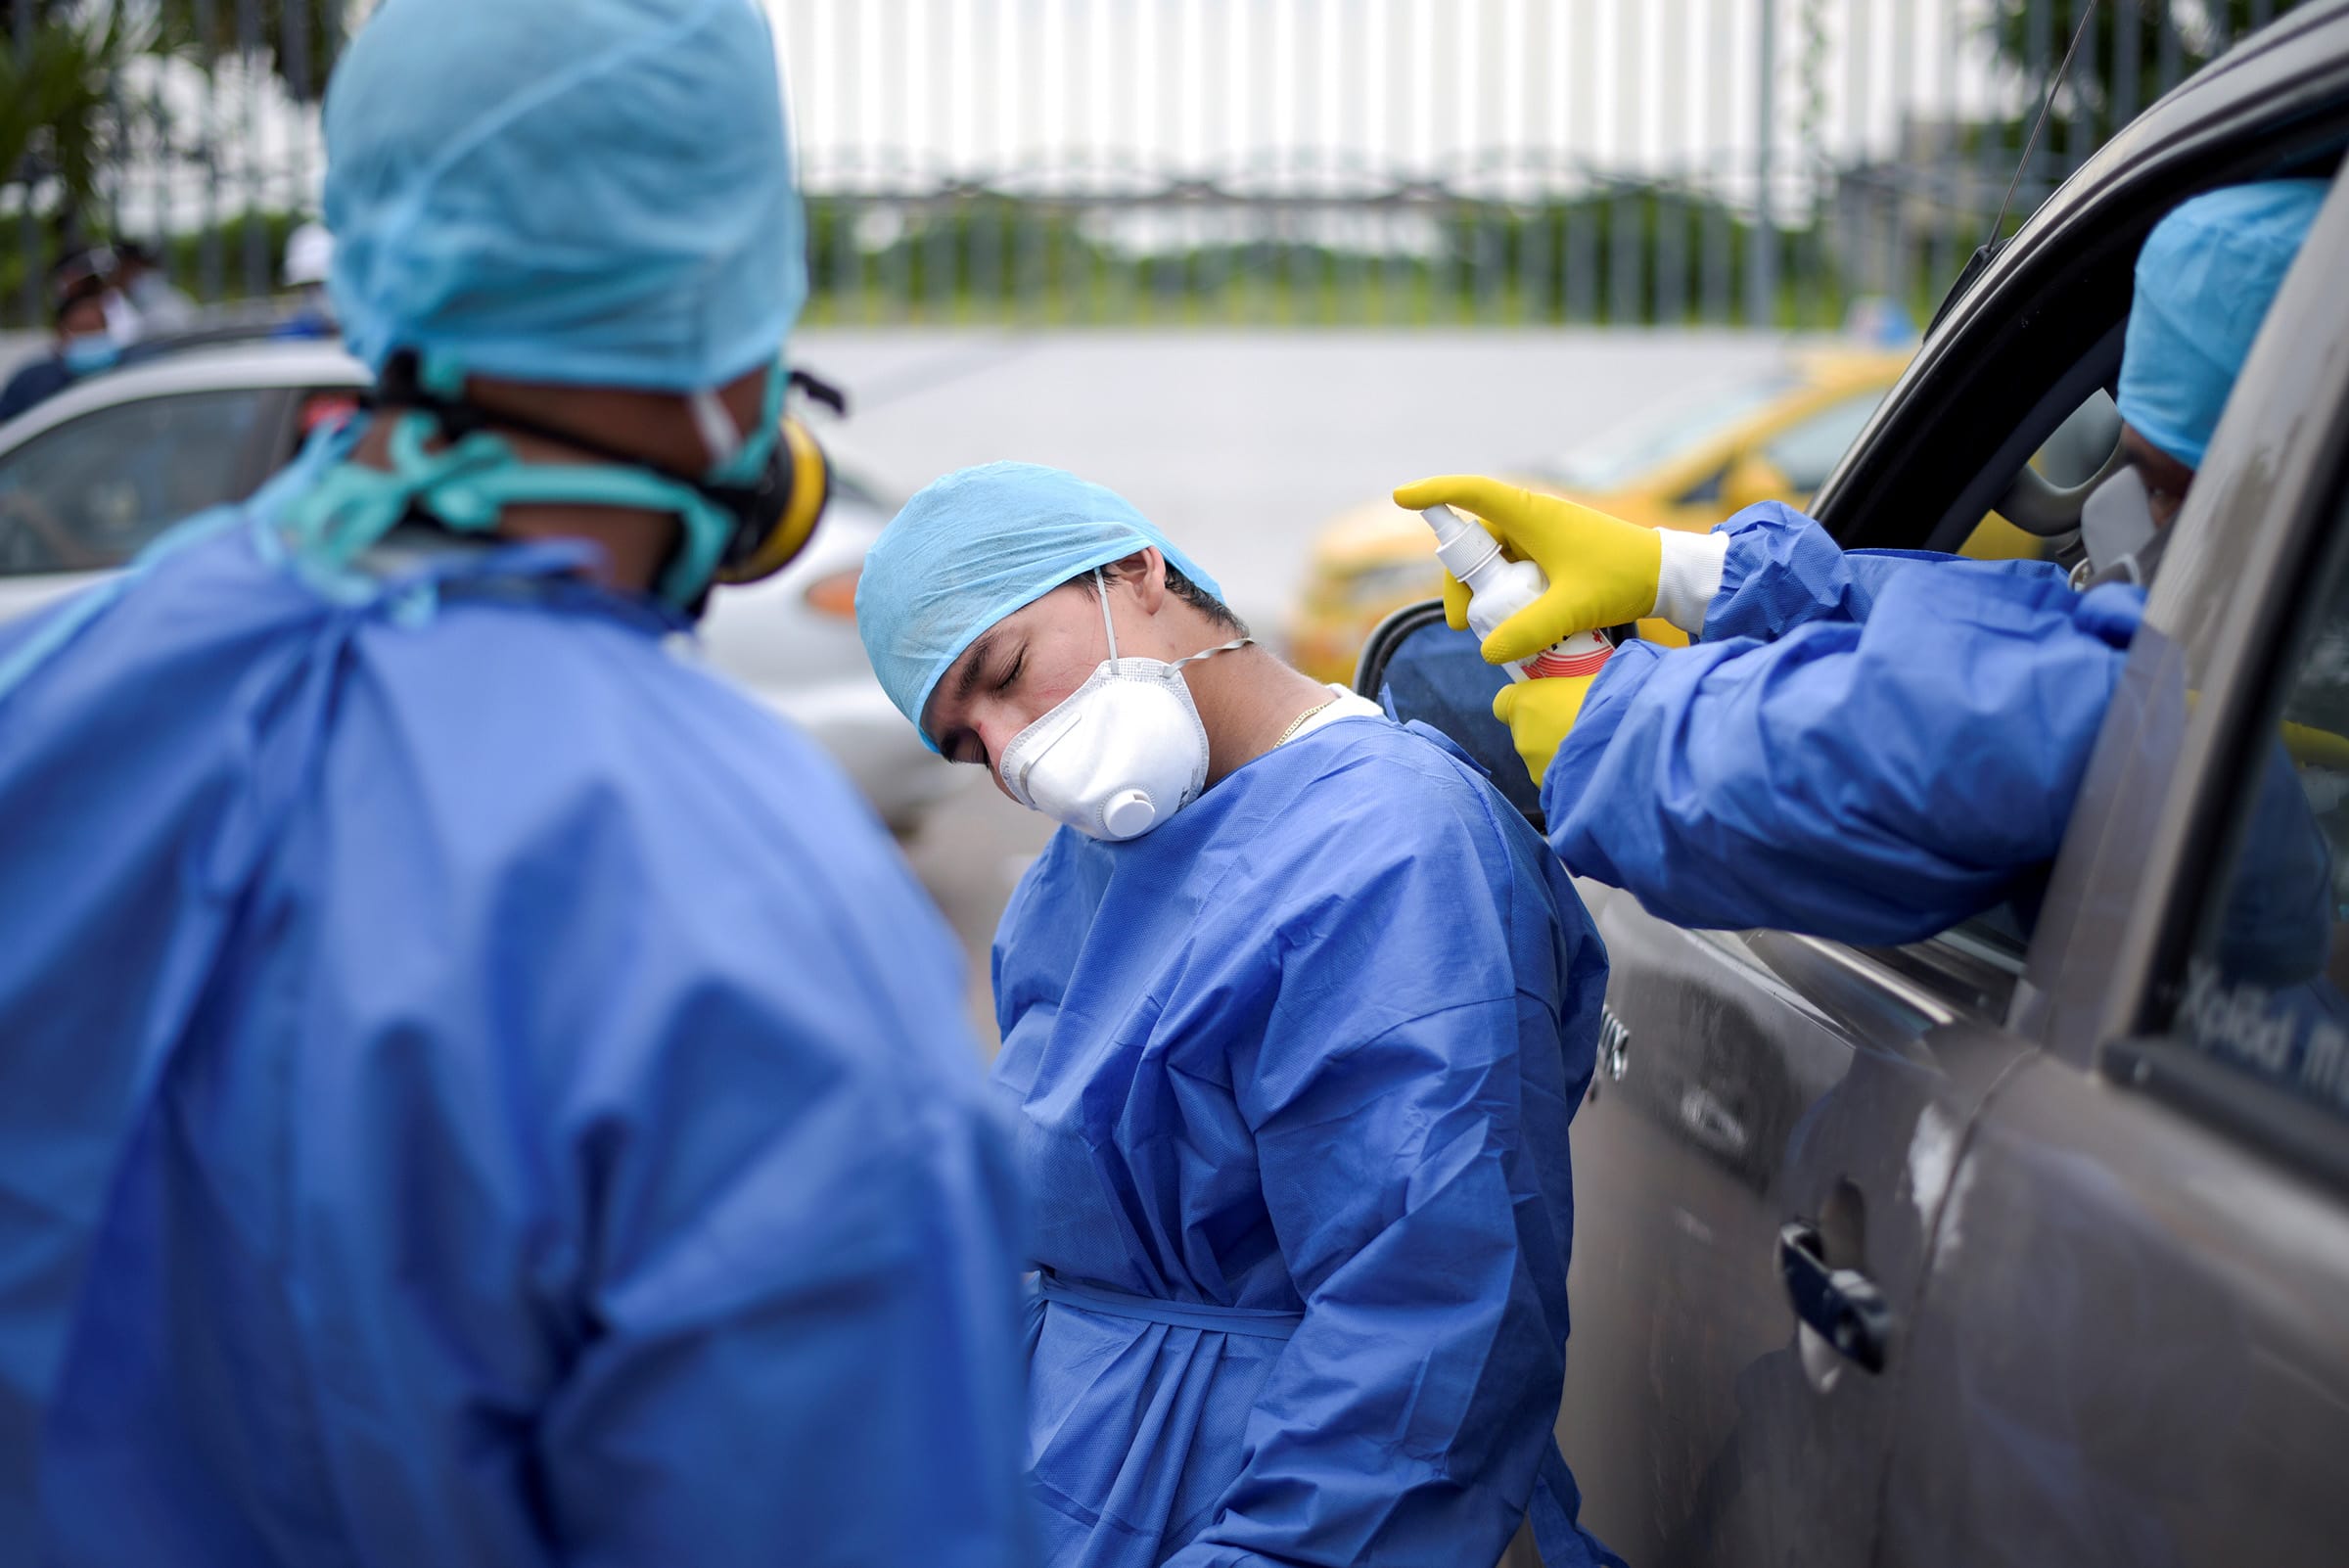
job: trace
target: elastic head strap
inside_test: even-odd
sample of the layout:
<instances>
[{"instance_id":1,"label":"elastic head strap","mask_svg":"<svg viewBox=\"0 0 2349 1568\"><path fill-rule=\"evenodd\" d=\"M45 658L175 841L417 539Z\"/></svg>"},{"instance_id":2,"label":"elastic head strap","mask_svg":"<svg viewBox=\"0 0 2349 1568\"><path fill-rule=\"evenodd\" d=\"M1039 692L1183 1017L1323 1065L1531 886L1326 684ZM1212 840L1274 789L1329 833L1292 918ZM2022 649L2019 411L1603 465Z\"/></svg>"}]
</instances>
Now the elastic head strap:
<instances>
[{"instance_id":1,"label":"elastic head strap","mask_svg":"<svg viewBox=\"0 0 2349 1568\"><path fill-rule=\"evenodd\" d=\"M473 434L505 432L527 436L624 466L638 468L684 484L699 484L698 480L640 454L624 452L583 434L549 426L524 415L486 409L463 396L461 373L452 386L447 364L425 370L414 350L400 349L389 356L375 388L361 400L369 409L409 410L430 415L446 441L454 445ZM743 440L728 419L724 424L737 446ZM698 426L705 411L696 403L694 411Z\"/></svg>"},{"instance_id":2,"label":"elastic head strap","mask_svg":"<svg viewBox=\"0 0 2349 1568\"><path fill-rule=\"evenodd\" d=\"M1109 647L1109 659L1113 674L1118 673L1119 659L1114 628L1109 610L1104 569L1097 567L1093 571ZM1253 644L1256 639L1249 634L1175 660L1170 668L1177 669L1221 652L1234 651Z\"/></svg>"},{"instance_id":3,"label":"elastic head strap","mask_svg":"<svg viewBox=\"0 0 2349 1568\"><path fill-rule=\"evenodd\" d=\"M1113 674L1118 673L1119 659L1113 623L1108 603L1106 577L1102 568L1096 567L1093 574L1096 581L1096 591L1103 619L1108 644L1108 656Z\"/></svg>"},{"instance_id":4,"label":"elastic head strap","mask_svg":"<svg viewBox=\"0 0 2349 1568\"><path fill-rule=\"evenodd\" d=\"M1174 661L1173 668L1179 669L1186 665L1206 659L1221 652L1234 651L1253 644L1256 640L1251 636L1245 635L1236 639L1201 651Z\"/></svg>"}]
</instances>

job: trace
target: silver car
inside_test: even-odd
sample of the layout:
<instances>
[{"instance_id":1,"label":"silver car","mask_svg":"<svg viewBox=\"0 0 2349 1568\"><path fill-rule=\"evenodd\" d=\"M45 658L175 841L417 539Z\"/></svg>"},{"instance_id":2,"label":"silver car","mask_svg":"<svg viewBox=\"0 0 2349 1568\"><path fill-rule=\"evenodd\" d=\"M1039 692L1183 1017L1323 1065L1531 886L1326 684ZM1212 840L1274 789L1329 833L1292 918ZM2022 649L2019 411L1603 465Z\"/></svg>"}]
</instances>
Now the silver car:
<instances>
[{"instance_id":1,"label":"silver car","mask_svg":"<svg viewBox=\"0 0 2349 1568\"><path fill-rule=\"evenodd\" d=\"M1681 930L1620 891L1581 884L1611 960L1596 1080L1574 1123L1573 1338L1559 1434L1593 1530L1633 1563L1669 1568L2166 1568L2225 1563L2331 1568L2349 1559L2349 2L2326 0L2262 32L2140 117L1959 283L1911 365L1819 490L1813 513L1845 546L1956 548L1994 506L2072 560L2079 541L2025 461L2066 422L2110 409L2140 246L2163 213L2210 187L2283 174L2333 179L2333 193L2264 330L2182 511L2053 862L2010 903L1904 947L1860 946L1778 930ZM1365 649L1362 680L1479 750L1522 809L1541 808L1488 700L1501 679L1432 604L1400 613Z\"/></svg>"},{"instance_id":2,"label":"silver car","mask_svg":"<svg viewBox=\"0 0 2349 1568\"><path fill-rule=\"evenodd\" d=\"M351 409L371 379L363 366L331 342L286 341L231 343L170 351L81 382L0 428L0 620L19 615L116 568L168 525L204 508L242 498L290 459L309 430ZM810 546L776 577L715 594L702 631L712 659L831 752L892 827L906 830L961 780L920 744L872 676L852 624L853 589L865 553L895 507L863 483L835 469L832 504Z\"/></svg>"}]
</instances>

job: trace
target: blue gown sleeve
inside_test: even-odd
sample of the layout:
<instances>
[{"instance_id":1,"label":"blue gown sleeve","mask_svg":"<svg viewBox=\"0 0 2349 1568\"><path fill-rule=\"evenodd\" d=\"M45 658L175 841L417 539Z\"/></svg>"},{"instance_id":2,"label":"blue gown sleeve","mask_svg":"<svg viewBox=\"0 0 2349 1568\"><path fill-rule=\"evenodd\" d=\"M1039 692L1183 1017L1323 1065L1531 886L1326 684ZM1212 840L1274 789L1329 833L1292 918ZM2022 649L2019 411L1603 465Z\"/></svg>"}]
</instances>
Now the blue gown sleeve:
<instances>
[{"instance_id":1,"label":"blue gown sleeve","mask_svg":"<svg viewBox=\"0 0 2349 1568\"><path fill-rule=\"evenodd\" d=\"M1223 1496L1217 1518L1165 1568L1284 1568L1307 1563L1495 1561L1526 1513L1538 1466L1552 1444L1567 1330L1565 1275L1572 1222L1566 1125L1588 1080L1605 966L1595 940L1568 946L1558 916L1511 900L1554 899L1537 840L1512 859L1492 823L1356 823L1343 814L1315 830L1322 849L1279 872L1287 921L1270 1034L1253 1055L1234 1052L1234 1088L1255 1134L1267 1206L1305 1312L1260 1395L1245 1429L1246 1467Z\"/></svg>"},{"instance_id":2,"label":"blue gown sleeve","mask_svg":"<svg viewBox=\"0 0 2349 1568\"><path fill-rule=\"evenodd\" d=\"M2053 856L2143 602L2138 589L2113 586L2080 597L2052 578L2004 570L2004 563L1949 562L1928 572L1901 571L1883 584L1866 619L1814 621L1769 642L1739 637L1670 651L1631 644L1608 665L1543 780L1552 846L1573 871L1631 891L1657 917L1693 928L1776 928L1851 942L1892 944L1921 939L2000 901L2019 874Z\"/></svg>"},{"instance_id":3,"label":"blue gown sleeve","mask_svg":"<svg viewBox=\"0 0 2349 1568\"><path fill-rule=\"evenodd\" d=\"M1930 551L1843 550L1819 523L1781 502L1770 501L1745 508L1713 530L1727 537L1721 584L1708 609L1700 639L1712 643L1740 637L1773 640L1799 626L1825 622L1865 623L1879 596L1896 579L1914 569L1961 562L1959 557ZM2047 561L1964 562L1967 571L2026 580L2063 581L2061 569Z\"/></svg>"}]
</instances>

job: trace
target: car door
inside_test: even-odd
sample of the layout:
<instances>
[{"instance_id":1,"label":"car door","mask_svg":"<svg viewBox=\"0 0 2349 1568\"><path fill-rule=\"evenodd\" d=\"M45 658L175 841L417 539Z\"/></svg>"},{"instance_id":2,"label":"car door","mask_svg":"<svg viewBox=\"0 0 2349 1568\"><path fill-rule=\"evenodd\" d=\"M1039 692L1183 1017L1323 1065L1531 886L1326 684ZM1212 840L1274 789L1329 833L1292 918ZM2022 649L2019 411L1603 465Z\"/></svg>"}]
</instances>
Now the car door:
<instances>
[{"instance_id":1,"label":"car door","mask_svg":"<svg viewBox=\"0 0 2349 1568\"><path fill-rule=\"evenodd\" d=\"M1574 1130L1580 1203L1571 1294L1576 1314L1559 1439L1583 1485L1590 1525L1633 1561L1675 1564L1864 1563L1876 1534L1878 1485L1896 1427L1905 1326L1914 1313L1958 1141L1989 1089L2026 1047L1995 1027L2014 976L1990 950L1937 956L1863 950L1779 932L1695 932L1665 924L1621 893L1583 883L1610 954L1608 1041L1596 1089Z\"/></svg>"},{"instance_id":2,"label":"car door","mask_svg":"<svg viewBox=\"0 0 2349 1568\"><path fill-rule=\"evenodd\" d=\"M272 388L228 388L156 395L96 408L39 432L0 458L0 615L121 564L167 526L195 512L247 495L282 457L285 392Z\"/></svg>"},{"instance_id":3,"label":"car door","mask_svg":"<svg viewBox=\"0 0 2349 1568\"><path fill-rule=\"evenodd\" d=\"M2243 374L2165 559L2053 876L2013 1022L2043 1042L1997 1089L1961 1151L1912 1335L1879 1561L1909 1568L2010 1564L2340 1564L2349 1548L2349 323L2336 281L2349 269L2349 190L2337 185Z\"/></svg>"},{"instance_id":4,"label":"car door","mask_svg":"<svg viewBox=\"0 0 2349 1568\"><path fill-rule=\"evenodd\" d=\"M1780 933L1689 932L1649 917L1631 898L1582 882L1612 961L1599 1075L1573 1130L1579 1202L1570 1290L1575 1314L1559 1437L1584 1492L1586 1522L1634 1563L1864 1563L1874 1542L1878 1486L1895 1426L1902 1325L1912 1310L1958 1140L1989 1085L2028 1047L1992 1028L2021 967L1987 944L1932 951L1867 952ZM1525 772L1488 708L1500 675L1430 607L1403 613L1372 638L1361 677L1407 717L1429 719L1463 743L1528 815L1539 813Z\"/></svg>"}]
</instances>

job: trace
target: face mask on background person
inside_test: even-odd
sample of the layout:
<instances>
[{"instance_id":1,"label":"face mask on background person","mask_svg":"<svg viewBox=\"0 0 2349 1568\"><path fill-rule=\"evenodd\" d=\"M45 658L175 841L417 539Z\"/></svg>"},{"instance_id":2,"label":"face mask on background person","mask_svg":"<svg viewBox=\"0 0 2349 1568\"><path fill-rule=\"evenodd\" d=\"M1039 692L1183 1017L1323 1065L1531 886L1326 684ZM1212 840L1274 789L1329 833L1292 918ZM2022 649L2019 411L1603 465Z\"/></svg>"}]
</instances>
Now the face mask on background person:
<instances>
[{"instance_id":1,"label":"face mask on background person","mask_svg":"<svg viewBox=\"0 0 2349 1568\"><path fill-rule=\"evenodd\" d=\"M1100 599L1109 656L1079 689L1018 733L1006 747L997 771L1014 800L1088 836L1113 842L1136 838L1154 829L1198 797L1205 786L1210 743L1180 667L1249 643L1244 637L1173 662L1118 655L1105 579L1096 569L1095 589Z\"/></svg>"},{"instance_id":2,"label":"face mask on background person","mask_svg":"<svg viewBox=\"0 0 2349 1568\"><path fill-rule=\"evenodd\" d=\"M60 356L67 368L77 376L86 376L111 367L119 359L120 347L105 331L67 337L61 344Z\"/></svg>"}]
</instances>

